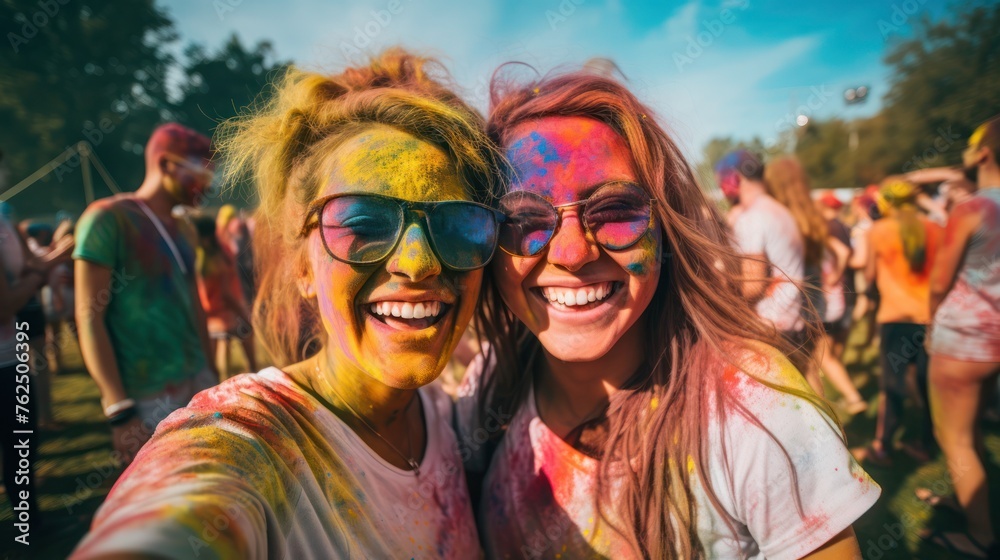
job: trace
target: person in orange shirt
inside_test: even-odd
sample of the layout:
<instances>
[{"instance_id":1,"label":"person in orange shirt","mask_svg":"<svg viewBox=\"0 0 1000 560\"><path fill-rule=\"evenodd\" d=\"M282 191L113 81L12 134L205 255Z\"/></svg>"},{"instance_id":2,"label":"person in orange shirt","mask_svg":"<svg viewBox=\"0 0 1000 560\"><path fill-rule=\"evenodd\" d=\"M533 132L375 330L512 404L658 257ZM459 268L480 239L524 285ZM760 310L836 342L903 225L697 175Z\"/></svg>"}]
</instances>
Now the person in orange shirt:
<instances>
[{"instance_id":1,"label":"person in orange shirt","mask_svg":"<svg viewBox=\"0 0 1000 560\"><path fill-rule=\"evenodd\" d=\"M865 450L865 459L874 465L889 466L893 439L900 426L904 399L906 395L906 375L909 367L915 365L923 427L921 442L904 445L904 449L915 458L925 459L934 439L927 404L927 374L929 358L924 346L930 320L929 301L929 278L935 252L942 242L943 229L922 215L916 205L918 189L914 184L899 177L888 177L882 184L880 194L888 206L887 215L874 223L869 233L869 254L865 274L867 284L876 283L880 299L876 320L880 328L881 377L879 407L875 439Z\"/></svg>"},{"instance_id":2,"label":"person in orange shirt","mask_svg":"<svg viewBox=\"0 0 1000 560\"><path fill-rule=\"evenodd\" d=\"M235 338L241 341L251 370L256 370L255 357L249 307L246 303L234 261L222 247L216 233L216 221L210 216L200 216L194 219L199 241L196 265L198 290L201 302L206 314L208 331L211 343L212 358L216 360L222 381L228 376L230 358L229 349L231 339Z\"/></svg>"}]
</instances>

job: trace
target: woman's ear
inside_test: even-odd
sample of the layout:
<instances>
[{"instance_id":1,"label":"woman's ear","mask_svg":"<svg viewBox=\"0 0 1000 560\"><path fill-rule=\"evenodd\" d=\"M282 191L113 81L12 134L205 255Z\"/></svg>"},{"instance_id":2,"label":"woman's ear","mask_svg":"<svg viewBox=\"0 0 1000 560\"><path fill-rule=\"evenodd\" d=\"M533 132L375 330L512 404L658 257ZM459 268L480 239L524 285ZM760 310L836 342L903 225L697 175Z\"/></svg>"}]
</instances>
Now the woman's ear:
<instances>
[{"instance_id":1,"label":"woman's ear","mask_svg":"<svg viewBox=\"0 0 1000 560\"><path fill-rule=\"evenodd\" d=\"M299 291L304 299L311 299L316 297L315 289L311 279L300 278L298 283Z\"/></svg>"},{"instance_id":2,"label":"woman's ear","mask_svg":"<svg viewBox=\"0 0 1000 560\"><path fill-rule=\"evenodd\" d=\"M300 295L305 299L311 299L316 297L316 291L311 269L310 269L307 258L303 256L299 260L297 284Z\"/></svg>"}]
</instances>

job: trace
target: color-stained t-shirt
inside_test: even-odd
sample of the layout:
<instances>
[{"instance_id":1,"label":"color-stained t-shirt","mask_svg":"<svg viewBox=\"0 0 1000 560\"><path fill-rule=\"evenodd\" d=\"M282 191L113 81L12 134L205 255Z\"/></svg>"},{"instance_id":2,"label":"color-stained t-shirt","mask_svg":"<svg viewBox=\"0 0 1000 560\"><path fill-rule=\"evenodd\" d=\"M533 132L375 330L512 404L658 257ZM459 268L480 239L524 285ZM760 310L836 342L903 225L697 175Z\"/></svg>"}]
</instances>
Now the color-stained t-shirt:
<instances>
[{"instance_id":1,"label":"color-stained t-shirt","mask_svg":"<svg viewBox=\"0 0 1000 560\"><path fill-rule=\"evenodd\" d=\"M762 299L757 302L755 308L760 317L771 323L780 331L788 332L801 330L805 326L801 316L802 294L796 284L804 279L804 240L793 217L786 208L770 196L762 195L739 215L733 225L733 238L741 253L748 255L764 255L770 265L770 281Z\"/></svg>"},{"instance_id":2,"label":"color-stained t-shirt","mask_svg":"<svg viewBox=\"0 0 1000 560\"><path fill-rule=\"evenodd\" d=\"M93 202L76 225L76 246L73 256L111 269L110 288L96 298L92 305L106 305L105 320L124 387L130 397L138 399L152 397L166 390L168 386L192 377L207 366L196 321L193 247L172 223L163 223L174 242L187 272L183 272L168 245L131 195L120 195Z\"/></svg>"},{"instance_id":3,"label":"color-stained t-shirt","mask_svg":"<svg viewBox=\"0 0 1000 560\"><path fill-rule=\"evenodd\" d=\"M981 225L970 237L961 266L953 286L936 312L931 340L931 350L957 359L973 361L1000 361L1000 188L981 189L972 197L956 206L952 212L952 219L960 218L970 213L980 213Z\"/></svg>"},{"instance_id":4,"label":"color-stained t-shirt","mask_svg":"<svg viewBox=\"0 0 1000 560\"><path fill-rule=\"evenodd\" d=\"M452 401L438 386L419 388L427 430L427 442L419 474L395 467L374 453L346 424L280 370L269 367L257 374L243 374L196 395L187 408L177 410L161 423L96 514L91 530L70 558L88 558L116 552L137 552L178 559L382 559L476 559L481 555L465 477L451 425Z\"/></svg>"},{"instance_id":5,"label":"color-stained t-shirt","mask_svg":"<svg viewBox=\"0 0 1000 560\"><path fill-rule=\"evenodd\" d=\"M706 473L701 473L690 458L687 467L693 475L698 535L709 558L792 559L813 551L847 528L876 502L881 489L855 461L844 444L838 424L805 400L770 388L749 375L809 392L801 375L778 351L769 348L744 360L744 371L720 363L727 399L734 399L762 424L758 426L731 407L723 427L716 420L708 429ZM494 451L484 481L477 516L481 538L488 557L497 559L570 558L609 558L627 560L637 557L599 516L594 503L598 461L567 444L539 419L532 390ZM483 360L480 356L467 372L457 405L461 439L467 444L466 466L471 471L483 472L486 456L476 437L476 393L482 385ZM724 511L713 506L699 480L707 475ZM735 535L726 522L727 517L734 523ZM612 504L616 493L620 487L612 487Z\"/></svg>"},{"instance_id":6,"label":"color-stained t-shirt","mask_svg":"<svg viewBox=\"0 0 1000 560\"><path fill-rule=\"evenodd\" d=\"M925 227L926 239L924 266L918 271L912 270L904 252L898 219L889 217L878 220L871 226L870 237L869 258L876 258L876 281L880 300L875 320L880 324L891 323L929 324L930 290L929 286L930 274L936 252L943 238L943 228L923 217L918 218Z\"/></svg>"}]
</instances>

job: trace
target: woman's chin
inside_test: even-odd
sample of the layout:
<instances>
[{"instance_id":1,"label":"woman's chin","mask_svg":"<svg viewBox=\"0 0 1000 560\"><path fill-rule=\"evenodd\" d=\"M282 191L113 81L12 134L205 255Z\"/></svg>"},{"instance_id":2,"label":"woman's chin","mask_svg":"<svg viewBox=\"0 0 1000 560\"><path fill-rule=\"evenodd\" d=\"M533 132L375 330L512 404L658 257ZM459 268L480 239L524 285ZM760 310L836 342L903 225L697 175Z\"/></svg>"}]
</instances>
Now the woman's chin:
<instances>
[{"instance_id":1,"label":"woman's chin","mask_svg":"<svg viewBox=\"0 0 1000 560\"><path fill-rule=\"evenodd\" d=\"M595 344L593 340L586 340L574 337L549 336L542 334L539 339L543 347L549 355L563 362L584 363L598 360L610 351L610 345L600 344Z\"/></svg>"},{"instance_id":2,"label":"woman's chin","mask_svg":"<svg viewBox=\"0 0 1000 560\"><path fill-rule=\"evenodd\" d=\"M439 364L428 359L427 363L412 364L404 369L400 368L398 363L392 364L386 364L387 369L383 370L383 375L380 379L386 386L404 390L413 390L429 384L436 380L443 371L445 364ZM393 368L390 372L389 368Z\"/></svg>"}]
</instances>

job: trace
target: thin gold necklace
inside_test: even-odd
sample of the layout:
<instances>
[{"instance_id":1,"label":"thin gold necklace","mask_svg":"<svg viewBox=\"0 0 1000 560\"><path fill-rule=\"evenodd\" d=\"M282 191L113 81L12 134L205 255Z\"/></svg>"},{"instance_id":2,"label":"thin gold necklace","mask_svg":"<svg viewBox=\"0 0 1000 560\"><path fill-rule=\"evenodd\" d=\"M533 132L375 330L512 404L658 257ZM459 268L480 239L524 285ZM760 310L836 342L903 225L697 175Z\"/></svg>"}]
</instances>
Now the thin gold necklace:
<instances>
[{"instance_id":1,"label":"thin gold necklace","mask_svg":"<svg viewBox=\"0 0 1000 560\"><path fill-rule=\"evenodd\" d=\"M328 385L334 394L348 409L354 416L364 424L366 428L388 445L394 451L408 464L416 477L420 476L419 464L413 457L412 450L413 448L411 430L407 427L408 454L403 453L386 438L381 435L366 419L355 411L348 401L343 398L336 390L332 384ZM413 398L406 406L403 411L404 416L408 411L413 402L418 397L415 393ZM321 373L318 364L315 368L317 373Z\"/></svg>"}]
</instances>

